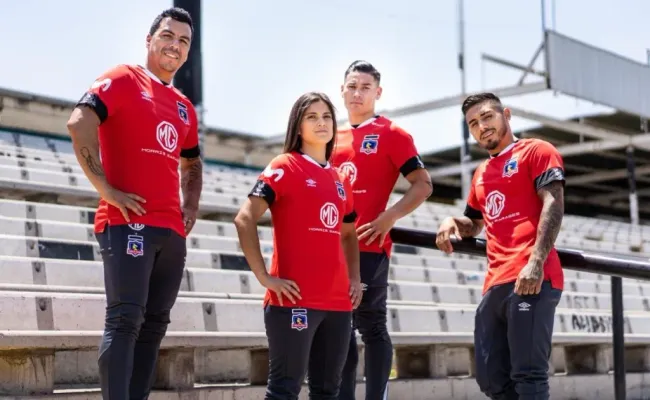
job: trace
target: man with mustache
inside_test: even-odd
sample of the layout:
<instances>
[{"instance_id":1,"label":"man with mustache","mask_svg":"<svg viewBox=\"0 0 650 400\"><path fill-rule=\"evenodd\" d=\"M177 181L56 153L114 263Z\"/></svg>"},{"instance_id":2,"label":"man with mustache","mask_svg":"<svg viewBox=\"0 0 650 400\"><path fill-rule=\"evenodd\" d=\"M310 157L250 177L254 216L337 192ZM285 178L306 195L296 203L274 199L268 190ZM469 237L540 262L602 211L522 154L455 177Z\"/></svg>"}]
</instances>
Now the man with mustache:
<instances>
[{"instance_id":1,"label":"man with mustache","mask_svg":"<svg viewBox=\"0 0 650 400\"><path fill-rule=\"evenodd\" d=\"M564 209L564 170L561 155L550 143L536 139L515 139L509 124L510 110L504 107L498 97L491 93L483 93L467 97L461 107L472 136L491 156L475 170L464 216L447 218L440 224L436 244L441 250L449 254L454 250L449 237L474 237L486 228L488 268L483 288L483 298L476 311L474 339L475 343L476 379L482 392L492 399L549 400L548 370L555 312L562 293L564 282L563 271L554 244L561 226Z\"/></svg>"},{"instance_id":2,"label":"man with mustache","mask_svg":"<svg viewBox=\"0 0 650 400\"><path fill-rule=\"evenodd\" d=\"M85 174L98 192L100 199L94 222L94 228L104 262L104 277L107 303L104 335L100 346L98 363L103 398L108 400L143 399L148 398L154 379L154 372L160 345L170 322L170 311L176 300L183 274L186 254L186 238L195 223L202 186L202 165L198 143L198 121L193 105L182 93L171 85L174 75L187 59L193 34L192 18L184 9L174 8L164 11L156 17L146 38L147 58L145 66L133 65L117 65L100 76L79 101L68 122L68 126L77 158ZM184 195L182 205L178 194L181 189ZM179 163L181 171L181 181L179 185Z\"/></svg>"}]
</instances>

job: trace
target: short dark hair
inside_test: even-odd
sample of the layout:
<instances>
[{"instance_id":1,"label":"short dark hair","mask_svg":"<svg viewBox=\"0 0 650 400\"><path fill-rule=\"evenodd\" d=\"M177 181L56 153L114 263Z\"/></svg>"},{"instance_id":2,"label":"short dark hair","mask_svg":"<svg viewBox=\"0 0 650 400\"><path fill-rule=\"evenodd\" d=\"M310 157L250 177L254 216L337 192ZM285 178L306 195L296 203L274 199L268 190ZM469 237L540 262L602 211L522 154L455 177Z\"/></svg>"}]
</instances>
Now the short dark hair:
<instances>
[{"instance_id":1,"label":"short dark hair","mask_svg":"<svg viewBox=\"0 0 650 400\"><path fill-rule=\"evenodd\" d=\"M370 74L375 79L377 83L380 83L381 75L379 71L370 63L366 61L362 60L357 60L352 62L345 72L344 79L346 79L349 74L353 72L358 72Z\"/></svg>"},{"instance_id":2,"label":"short dark hair","mask_svg":"<svg viewBox=\"0 0 650 400\"><path fill-rule=\"evenodd\" d=\"M463 102L462 107L462 111L465 116L467 112L471 107L484 102L493 102L502 112L503 108L501 101L498 96L493 93L485 92L471 95L466 98Z\"/></svg>"},{"instance_id":3,"label":"short dark hair","mask_svg":"<svg viewBox=\"0 0 650 400\"><path fill-rule=\"evenodd\" d=\"M301 150L302 144L302 138L299 133L302 120L305 112L311 105L319 101L323 101L328 107L333 119L333 129L334 137L326 144L326 158L329 162L334 147L337 129L336 115L334 105L326 94L318 92L308 92L299 97L294 104L291 110L287 130L284 146L284 153Z\"/></svg>"},{"instance_id":4,"label":"short dark hair","mask_svg":"<svg viewBox=\"0 0 650 400\"><path fill-rule=\"evenodd\" d=\"M152 35L158 30L163 19L168 17L179 22L188 24L193 34L194 30L193 27L193 22L191 16L185 9L177 7L173 7L165 10L160 13L154 20L150 28L149 34Z\"/></svg>"}]
</instances>

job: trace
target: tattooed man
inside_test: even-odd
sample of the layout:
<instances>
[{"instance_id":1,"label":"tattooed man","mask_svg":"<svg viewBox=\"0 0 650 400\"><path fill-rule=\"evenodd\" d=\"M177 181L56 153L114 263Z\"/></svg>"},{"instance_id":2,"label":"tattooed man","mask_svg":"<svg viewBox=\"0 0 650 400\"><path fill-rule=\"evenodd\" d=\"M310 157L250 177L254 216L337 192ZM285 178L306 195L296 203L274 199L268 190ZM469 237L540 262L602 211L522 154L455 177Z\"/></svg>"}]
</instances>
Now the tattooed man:
<instances>
[{"instance_id":1,"label":"tattooed man","mask_svg":"<svg viewBox=\"0 0 650 400\"><path fill-rule=\"evenodd\" d=\"M195 223L202 189L202 165L198 143L197 115L190 101L178 90L171 85L174 75L187 59L193 32L191 16L184 10L174 8L164 11L155 18L146 37L147 58L145 65L119 65L108 70L95 81L78 103L67 123L77 158L85 174L101 197L94 219L94 229L104 262L104 277L107 303L104 335L99 351L99 369L103 399L146 399L153 383L158 350L170 322L170 311L176 300L183 275L186 253L186 238Z\"/></svg>"},{"instance_id":2,"label":"tattooed man","mask_svg":"<svg viewBox=\"0 0 650 400\"><path fill-rule=\"evenodd\" d=\"M486 227L488 268L483 288L483 296L476 313L474 338L475 344L476 378L482 392L492 399L549 400L548 369L555 311L561 296L564 282L563 271L554 244L561 225L564 209L564 170L561 155L550 143L535 139L515 139L509 124L511 113L493 93L483 93L467 97L461 107L472 136L491 155L475 171L464 216L447 218L440 225L436 242L438 248L447 253L453 252L450 236L461 238L476 236Z\"/></svg>"}]
</instances>

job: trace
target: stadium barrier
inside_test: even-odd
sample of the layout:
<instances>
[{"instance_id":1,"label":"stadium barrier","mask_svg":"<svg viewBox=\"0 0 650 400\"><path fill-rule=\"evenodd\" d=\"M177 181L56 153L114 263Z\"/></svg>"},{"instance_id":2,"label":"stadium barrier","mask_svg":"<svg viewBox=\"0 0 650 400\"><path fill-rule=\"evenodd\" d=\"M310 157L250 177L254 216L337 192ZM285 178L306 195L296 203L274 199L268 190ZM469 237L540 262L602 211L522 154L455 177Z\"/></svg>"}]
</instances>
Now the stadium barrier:
<instances>
[{"instance_id":1,"label":"stadium barrier","mask_svg":"<svg viewBox=\"0 0 650 400\"><path fill-rule=\"evenodd\" d=\"M577 343L566 343L564 338L554 333L554 352L563 352L567 373L583 373L587 372L606 373L613 367L615 400L626 400L626 372L650 372L650 347L645 338L636 344L633 335L629 335L631 344L626 349L625 340L625 317L623 311L623 297L622 278L650 280L650 262L643 258L624 258L578 250L557 248L563 268L586 272L611 276L612 345L613 349L613 365L610 365L608 354L610 344L603 342L604 336L593 337L594 342L581 340ZM404 228L394 228L391 232L391 237L394 243L429 248L436 248L436 233ZM461 240L451 239L455 252L482 256L486 256L486 240L477 238L466 238ZM551 373L558 364L552 358L550 367ZM626 369L626 359L630 367ZM561 349L557 347L564 344Z\"/></svg>"},{"instance_id":2,"label":"stadium barrier","mask_svg":"<svg viewBox=\"0 0 650 400\"><path fill-rule=\"evenodd\" d=\"M624 338L624 324L630 324L623 315L622 293L620 277L650 280L650 264L641 259L625 259L566 249L558 249L564 268L613 276L612 298L613 366L612 361L612 337L596 327L587 333L563 332L554 333L550 372L571 375L607 374L614 367L616 399L625 399L625 373L650 372L650 335L630 333ZM0 331L0 393L12 395L51 395L55 387L77 385L96 386L96 352L102 334L98 331L81 331L34 330L34 331ZM170 331L163 343L157 368L155 389L175 392L192 390L196 383L223 383L244 382L260 386L265 385L268 371L267 342L263 332L224 332L206 331ZM404 326L391 333L395 349L397 378L415 380L474 375L473 354L473 336L467 313L463 322L453 321L460 315L452 310L427 312L405 306L396 306L389 303L389 324L420 324L433 317L450 329L428 332L410 332ZM195 293L194 297L202 299L195 309L198 317L207 320L216 312L219 301L258 302L259 296L248 294L207 294ZM396 244L435 248L435 233L394 227L391 236ZM51 287L37 289L36 306L41 312L38 324L57 326L47 311L52 309L54 297L59 289L69 293L75 290ZM481 239L465 239L454 242L455 252L485 256L485 241ZM583 321L574 319L567 324L592 324L592 328L607 321ZM363 357L360 357L359 376L363 376ZM102 290L92 294L84 294L85 298L101 295ZM237 318L250 318L252 314L241 314ZM464 329L451 328L453 323Z\"/></svg>"}]
</instances>

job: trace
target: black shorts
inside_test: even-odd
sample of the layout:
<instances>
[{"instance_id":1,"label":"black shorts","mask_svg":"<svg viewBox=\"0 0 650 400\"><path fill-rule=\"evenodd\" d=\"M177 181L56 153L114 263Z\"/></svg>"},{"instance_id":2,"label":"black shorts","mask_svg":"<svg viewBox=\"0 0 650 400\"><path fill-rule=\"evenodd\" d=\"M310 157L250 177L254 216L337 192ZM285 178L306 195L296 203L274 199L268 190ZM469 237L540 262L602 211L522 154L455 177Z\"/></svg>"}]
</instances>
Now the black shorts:
<instances>
[{"instance_id":1,"label":"black shorts","mask_svg":"<svg viewBox=\"0 0 650 400\"><path fill-rule=\"evenodd\" d=\"M267 390L265 399L297 399L306 374L308 375L310 398L317 399L337 399L340 385L343 367L347 358L351 328L351 312L332 311L272 306L266 306L264 313L264 319L269 345L269 376Z\"/></svg>"}]
</instances>

